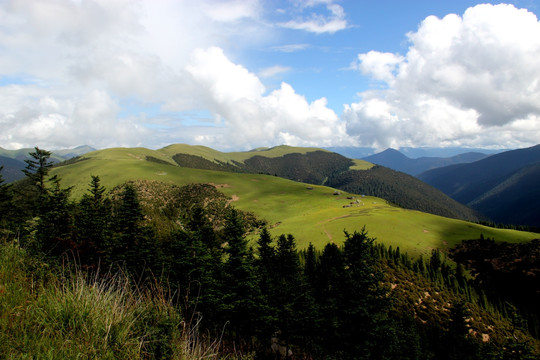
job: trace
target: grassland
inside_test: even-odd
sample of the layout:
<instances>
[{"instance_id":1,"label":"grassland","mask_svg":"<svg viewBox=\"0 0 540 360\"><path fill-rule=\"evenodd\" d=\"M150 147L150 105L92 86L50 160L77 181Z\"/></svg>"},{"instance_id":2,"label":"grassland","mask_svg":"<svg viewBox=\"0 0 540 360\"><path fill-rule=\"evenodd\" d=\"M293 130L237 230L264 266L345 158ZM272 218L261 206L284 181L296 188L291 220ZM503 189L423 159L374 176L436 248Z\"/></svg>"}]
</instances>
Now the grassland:
<instances>
[{"instance_id":1,"label":"grassland","mask_svg":"<svg viewBox=\"0 0 540 360\"><path fill-rule=\"evenodd\" d=\"M235 199L234 205L239 209L252 211L269 222L272 234L291 233L297 238L299 248L306 247L310 242L320 249L330 240L340 245L344 238L343 231L359 230L365 225L370 235L388 245L397 246L413 255L426 254L434 248L446 249L465 239L479 238L480 234L503 241L519 242L537 238L538 234L491 228L471 223L399 208L389 205L382 199L346 193L334 195L335 190L331 188L304 184L266 175L244 174L184 168L174 165L172 155L183 151L209 159L241 161L244 153L221 153L205 147L192 147L185 145L173 145L160 150L150 150L142 148L118 148L92 152L83 157L87 160L54 169L52 173L61 176L63 186L73 186L73 197L78 198L86 191L92 175L99 175L103 185L109 189L128 180L140 179L155 180L178 185L194 183L212 183L228 196ZM286 147L279 147L269 150L257 151L280 156L291 150ZM147 156L162 160L172 165L146 161Z\"/></svg>"}]
</instances>

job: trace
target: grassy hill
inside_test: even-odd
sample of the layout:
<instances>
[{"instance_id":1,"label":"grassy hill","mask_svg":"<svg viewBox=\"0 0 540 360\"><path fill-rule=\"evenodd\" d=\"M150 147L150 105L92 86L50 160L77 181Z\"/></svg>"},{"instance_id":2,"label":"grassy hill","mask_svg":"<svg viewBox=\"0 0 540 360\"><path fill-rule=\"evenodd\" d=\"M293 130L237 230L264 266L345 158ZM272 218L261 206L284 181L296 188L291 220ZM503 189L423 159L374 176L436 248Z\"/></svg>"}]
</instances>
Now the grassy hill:
<instances>
[{"instance_id":1,"label":"grassy hill","mask_svg":"<svg viewBox=\"0 0 540 360\"><path fill-rule=\"evenodd\" d=\"M417 210L443 216L472 221L482 220L478 214L439 191L425 184L413 177L382 167L373 168L373 164L362 160L352 160L336 153L314 148L298 148L282 146L264 150L257 150L248 152L223 154L204 147L194 147L192 152L188 145L172 146L168 150L169 155L177 151L184 151L171 156L179 166L199 169L273 175L296 181L319 185L325 185L350 192L359 193L383 198L397 205L408 209ZM164 161L148 156L149 160L160 162Z\"/></svg>"},{"instance_id":2,"label":"grassy hill","mask_svg":"<svg viewBox=\"0 0 540 360\"><path fill-rule=\"evenodd\" d=\"M92 175L99 175L103 185L110 189L126 181L140 179L152 180L178 185L194 183L211 183L233 200L234 206L242 210L249 210L268 221L274 234L291 233L296 237L300 248L304 248L311 242L320 248L329 241L343 242L343 230L360 230L365 224L371 235L388 245L399 246L403 250L415 255L428 253L434 248L448 248L465 239L477 238L481 233L488 237L511 242L518 242L536 238L538 234L491 228L467 222L400 208L389 204L380 198L344 193L334 195L335 189L328 187L297 182L270 175L195 169L176 165L173 157L184 145L174 145L160 150L151 150L143 148L117 148L97 151L83 155L79 161L53 169L51 174L61 176L63 186L73 186L73 197L79 197L86 191ZM220 153L205 147L188 147L192 155L223 162L241 161L249 158L249 153ZM265 151L278 157L296 150L296 148L279 147ZM306 152L319 151L306 149Z\"/></svg>"}]
</instances>

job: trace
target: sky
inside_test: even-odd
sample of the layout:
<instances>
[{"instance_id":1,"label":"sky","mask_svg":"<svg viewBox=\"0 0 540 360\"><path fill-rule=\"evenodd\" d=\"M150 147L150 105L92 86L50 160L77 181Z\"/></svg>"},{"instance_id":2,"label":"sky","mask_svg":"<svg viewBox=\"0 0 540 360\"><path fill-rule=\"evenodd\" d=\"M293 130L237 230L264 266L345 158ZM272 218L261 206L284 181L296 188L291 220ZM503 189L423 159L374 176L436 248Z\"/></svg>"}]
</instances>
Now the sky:
<instances>
[{"instance_id":1,"label":"sky","mask_svg":"<svg viewBox=\"0 0 540 360\"><path fill-rule=\"evenodd\" d=\"M458 0L377 0L144 0L0 0L0 148L13 149L38 146L49 150L87 145L97 148L141 146L156 149L175 143L203 145L224 151L239 151L280 145L328 147L355 146L378 149L408 147L459 147L504 149L528 147L540 143L540 0L518 0L505 3Z\"/></svg>"}]
</instances>

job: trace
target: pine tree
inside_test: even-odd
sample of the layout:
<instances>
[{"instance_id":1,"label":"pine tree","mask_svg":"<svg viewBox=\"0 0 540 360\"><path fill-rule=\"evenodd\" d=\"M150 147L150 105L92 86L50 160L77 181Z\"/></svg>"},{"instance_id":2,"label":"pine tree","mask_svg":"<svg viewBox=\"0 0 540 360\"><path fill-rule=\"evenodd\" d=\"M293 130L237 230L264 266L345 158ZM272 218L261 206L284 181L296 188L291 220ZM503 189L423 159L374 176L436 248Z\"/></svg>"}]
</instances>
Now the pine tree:
<instances>
[{"instance_id":1,"label":"pine tree","mask_svg":"<svg viewBox=\"0 0 540 360\"><path fill-rule=\"evenodd\" d=\"M259 288L264 301L261 305L261 309L262 321L264 329L262 331L265 337L269 337L276 331L277 325L277 311L272 300L274 296L277 285L276 262L276 253L272 243L272 239L268 230L265 226L261 231L257 243L257 250L258 256L255 260L255 267L258 275L259 283Z\"/></svg>"},{"instance_id":2,"label":"pine tree","mask_svg":"<svg viewBox=\"0 0 540 360\"><path fill-rule=\"evenodd\" d=\"M129 184L125 184L119 202L113 210L113 216L112 220L113 232L112 236L107 247L107 260L110 262L117 262L124 265L129 270L142 276L152 271L155 264L156 247L154 235L151 228L143 225L144 216L137 195L135 188Z\"/></svg>"},{"instance_id":3,"label":"pine tree","mask_svg":"<svg viewBox=\"0 0 540 360\"><path fill-rule=\"evenodd\" d=\"M225 227L223 237L224 243L227 243L225 250L228 257L225 262L223 267L224 271L223 288L223 314L224 320L230 321L230 328L239 346L242 338L246 339L255 333L257 327L260 323L260 305L262 298L257 285L257 280L253 263L254 261L253 254L248 247L247 241L244 235L244 227L240 217L237 211L233 209L228 216Z\"/></svg>"},{"instance_id":4,"label":"pine tree","mask_svg":"<svg viewBox=\"0 0 540 360\"><path fill-rule=\"evenodd\" d=\"M99 176L93 176L87 193L83 195L78 205L78 212L75 220L75 224L77 231L77 239L80 251L81 261L87 265L96 265L104 255L104 248L110 235L110 223L112 207L110 199L105 196L106 188L101 185Z\"/></svg>"},{"instance_id":5,"label":"pine tree","mask_svg":"<svg viewBox=\"0 0 540 360\"><path fill-rule=\"evenodd\" d=\"M331 357L340 358L343 349L342 344L343 332L346 330L343 328L344 314L343 310L345 287L345 266L343 256L341 251L335 243L329 243L325 247L319 259L318 274L318 281L315 293L315 299L320 309L319 313L320 315L319 322L321 325L317 332L318 336L315 342L321 346L317 358Z\"/></svg>"},{"instance_id":6,"label":"pine tree","mask_svg":"<svg viewBox=\"0 0 540 360\"><path fill-rule=\"evenodd\" d=\"M50 189L45 189L42 197L36 236L36 242L33 247L36 250L43 253L48 256L59 257L67 251L77 252L76 244L73 241L73 205L69 199L72 188L61 188L60 184L60 180L57 176L53 176L49 181L53 184Z\"/></svg>"},{"instance_id":7,"label":"pine tree","mask_svg":"<svg viewBox=\"0 0 540 360\"><path fill-rule=\"evenodd\" d=\"M52 153L48 151L40 149L37 147L35 147L35 151L28 154L33 158L31 159L26 159L25 161L27 165L23 171L26 176L31 179L34 185L38 188L41 195L45 195L46 189L45 184L46 178L53 163L49 160Z\"/></svg>"},{"instance_id":8,"label":"pine tree","mask_svg":"<svg viewBox=\"0 0 540 360\"><path fill-rule=\"evenodd\" d=\"M469 328L466 320L471 317L471 313L464 302L458 302L451 307L450 312L450 320L446 336L447 346L443 346L443 351L447 353L449 359L458 360L475 359L478 348L469 336Z\"/></svg>"},{"instance_id":9,"label":"pine tree","mask_svg":"<svg viewBox=\"0 0 540 360\"><path fill-rule=\"evenodd\" d=\"M373 243L375 239L368 236L367 232L364 227L359 233L355 231L352 235L347 233L343 251L346 269L344 295L342 306L344 311L343 334L342 342L344 351L350 356L357 357L361 354L359 358L380 358L385 350L381 340L388 333L385 329L389 305L387 296L387 289L382 286L383 273L376 267L377 260L372 251Z\"/></svg>"},{"instance_id":10,"label":"pine tree","mask_svg":"<svg viewBox=\"0 0 540 360\"><path fill-rule=\"evenodd\" d=\"M292 343L297 344L309 351L313 351L313 345L314 331L316 327L318 313L316 309L315 302L304 275L304 270L301 266L295 240L293 236L291 234L280 236L277 241L276 252L276 264L274 274L277 281L273 296L274 306L277 310L277 326L281 333L281 338L289 345Z\"/></svg>"}]
</instances>

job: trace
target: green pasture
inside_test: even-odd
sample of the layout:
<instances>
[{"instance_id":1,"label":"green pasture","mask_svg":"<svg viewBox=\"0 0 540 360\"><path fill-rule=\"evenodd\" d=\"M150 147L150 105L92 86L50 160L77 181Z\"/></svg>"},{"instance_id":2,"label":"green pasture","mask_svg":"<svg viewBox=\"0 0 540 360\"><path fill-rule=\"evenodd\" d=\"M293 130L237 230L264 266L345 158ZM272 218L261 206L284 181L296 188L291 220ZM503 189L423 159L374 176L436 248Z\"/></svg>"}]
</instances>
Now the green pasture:
<instances>
[{"instance_id":1,"label":"green pasture","mask_svg":"<svg viewBox=\"0 0 540 360\"><path fill-rule=\"evenodd\" d=\"M491 228L467 222L394 207L379 198L343 193L334 196L335 190L327 187L304 184L272 176L223 172L194 169L145 161L147 155L168 161L172 155L157 151L140 148L130 149L120 148L94 152L85 156L86 160L53 169L52 174L58 174L62 179L62 186L73 186L72 196L79 198L87 189L93 174L99 176L104 186L108 189L129 180L141 179L154 180L179 185L194 183L212 183L221 191L234 200L233 204L239 209L252 211L258 216L267 220L274 235L292 233L297 240L299 248L307 247L310 242L320 249L330 241L340 244L344 239L344 230L351 232L359 230L365 225L370 236L376 237L378 241L396 247L413 255L426 254L434 248L446 249L465 239L479 238L480 234L503 241L518 242L534 239L538 234Z\"/></svg>"},{"instance_id":2,"label":"green pasture","mask_svg":"<svg viewBox=\"0 0 540 360\"><path fill-rule=\"evenodd\" d=\"M218 151L208 147L197 145L197 146L182 144L175 144L156 151L172 158L176 154L180 153L193 155L202 157L210 161L233 162L231 161L241 162L258 155L270 158L280 157L288 154L295 153L303 154L315 151L328 151L319 148L301 147L294 147L283 145L270 148L260 148L249 151L241 152L230 152L226 153Z\"/></svg>"}]
</instances>

